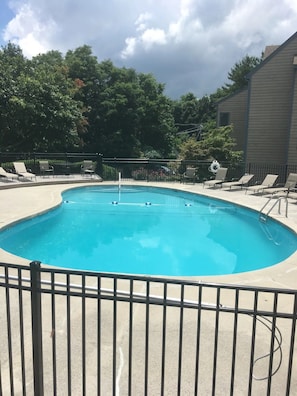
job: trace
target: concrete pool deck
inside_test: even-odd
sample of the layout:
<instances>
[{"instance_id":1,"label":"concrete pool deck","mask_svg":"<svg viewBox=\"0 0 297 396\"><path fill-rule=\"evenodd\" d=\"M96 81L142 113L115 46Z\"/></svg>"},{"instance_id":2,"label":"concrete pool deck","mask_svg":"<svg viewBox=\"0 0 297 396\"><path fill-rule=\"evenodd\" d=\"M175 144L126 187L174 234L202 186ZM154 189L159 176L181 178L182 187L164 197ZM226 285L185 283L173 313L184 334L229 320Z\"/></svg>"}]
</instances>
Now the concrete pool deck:
<instances>
[{"instance_id":1,"label":"concrete pool deck","mask_svg":"<svg viewBox=\"0 0 297 396\"><path fill-rule=\"evenodd\" d=\"M19 183L17 188L0 188L0 206L1 212L0 227L4 227L47 210L61 204L61 192L67 189L98 183L97 179L75 178L58 179L60 184L51 184L58 181L49 177L48 180L38 179L36 183ZM232 275L185 278L208 283L248 285L297 290L297 251L285 261L267 269ZM162 183L122 181L122 185L138 185L162 187L193 192L229 201L259 211L267 201L266 197L247 194L241 190L226 191L221 189L203 188L203 184ZM145 328L145 305L135 307L133 318L134 337L133 350L135 356L133 394L143 394L143 369L142 365ZM129 335L127 307L120 306L124 309L119 309L117 325L118 330L117 349L118 358L122 365L117 371L117 396L126 395L125 386L127 379L127 348ZM109 304L102 302L102 352L105 361L102 370L102 394L109 395L108 380L112 371L112 361L107 356L111 358L112 332L112 311ZM249 351L249 340L252 320L246 316L241 319L241 326L238 333L240 363L237 372L236 396L246 395L246 374ZM203 322L201 334L201 344L203 348L200 378L206 378L211 383L212 370L210 357L213 346L214 315L210 312L203 312ZM220 321L220 329L222 337L220 364L217 370L217 375L221 385L216 391L216 396L229 394L226 373L230 352L227 345L232 338L233 331L232 322L228 319ZM176 356L179 322L179 316L175 310L168 309L167 323L167 339L169 359L168 360L168 373L177 373ZM184 316L184 348L186 352L183 358L183 367L190 372L193 367L192 355L196 325L195 320L196 314L191 311ZM151 306L150 326L153 333L150 348L150 356L156 356L160 349L161 341L158 337L163 312L157 307ZM91 338L92 346L87 352L88 364L88 394L95 394L97 369L95 340ZM285 206L281 206L281 213L277 214L277 208L273 209L272 216L293 230L297 233L297 205L291 201L288 208L288 218L285 217ZM46 323L44 327L44 354L45 364L49 365L51 350L51 340L50 303L44 305L44 316ZM64 301L56 305L57 314L61 315L56 324L55 332L57 341L67 339L67 330ZM76 336L80 339L81 318L79 314L81 307L81 299L74 299L71 306L73 317L73 326L72 341ZM81 367L74 362L72 395L82 395L80 381ZM0 261L15 264L29 264L29 260L12 255L0 249ZM262 355L269 350L269 340L266 328L259 329L259 336ZM96 306L88 303L86 315L92 329L96 327ZM66 347L61 343L61 354L57 359L58 371L64 374L67 352ZM285 387L286 377L279 372L273 394L281 395ZM290 337L291 324L283 323L282 334L284 341L284 358L288 356L286 346ZM156 358L150 366L149 373L151 379L159 379L160 369ZM177 394L175 376L171 374L167 386L167 395ZM253 395L266 394L266 381L255 383ZM292 370L292 395L296 393L297 385L295 360ZM223 304L234 304L234 296L222 293ZM211 302L214 297L212 290L207 290L203 295L204 301ZM292 300L287 297L281 300L280 309L284 309L292 304ZM188 395L192 394L190 374L189 381L185 381L185 387L190 386L181 394ZM51 383L45 379L45 395L52 395ZM154 283L152 293L162 296L162 287ZM250 295L244 294L241 303L249 307L252 303L249 299ZM171 288L172 298L180 298L179 289ZM199 394L204 395L212 394L206 384ZM16 381L16 395L21 395L21 381ZM195 288L186 297L191 300L197 298ZM142 285L135 285L135 292L146 293ZM74 343L74 353L81 354L81 345ZM265 296L265 300L260 303L265 307L270 307L269 297ZM3 389L9 394L9 383L3 380ZM118 184L114 182L100 182L100 186ZM5 350L6 340L1 336L0 343ZM8 364L4 361L0 369L7 370ZM5 308L3 303L0 311L5 318ZM28 381L28 395L33 385ZM28 331L28 345L30 345L30 331ZM159 388L150 394L159 394ZM4 300L4 287L0 292ZM14 356L16 362L20 356ZM96 333L89 335L96 337ZM66 390L60 394L67 394Z\"/></svg>"},{"instance_id":2,"label":"concrete pool deck","mask_svg":"<svg viewBox=\"0 0 297 396\"><path fill-rule=\"evenodd\" d=\"M1 211L0 228L7 226L24 218L30 217L48 210L53 207L61 204L61 193L66 189L78 187L82 185L89 185L98 184L99 179L76 176L71 179L67 178L40 178L35 182L19 183L18 188L8 188L7 183L3 183L4 189L0 189L0 205ZM266 269L239 274L216 276L209 276L193 277L204 282L260 286L295 289L297 288L297 252L284 261ZM219 188L204 188L202 183L191 184L156 182L138 182L127 180L129 181L122 181L122 185L140 185L170 188L196 193L224 200L259 211L268 200L267 196L261 195L246 194L244 190L226 190ZM281 214L278 213L278 205L275 206L270 215L297 233L297 205L294 200L289 200L288 209L288 217L285 216L285 202L281 201ZM17 264L28 264L29 261L8 253L0 248L0 261ZM117 185L117 182L100 182L99 185Z\"/></svg>"}]
</instances>

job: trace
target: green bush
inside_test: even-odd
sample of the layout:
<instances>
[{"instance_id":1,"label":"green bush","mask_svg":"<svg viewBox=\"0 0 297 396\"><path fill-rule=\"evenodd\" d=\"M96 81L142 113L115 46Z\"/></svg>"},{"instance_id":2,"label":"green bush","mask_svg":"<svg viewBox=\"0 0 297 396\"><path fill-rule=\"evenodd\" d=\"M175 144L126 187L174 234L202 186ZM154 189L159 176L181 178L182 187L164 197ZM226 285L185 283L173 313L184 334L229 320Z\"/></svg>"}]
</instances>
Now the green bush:
<instances>
[{"instance_id":1,"label":"green bush","mask_svg":"<svg viewBox=\"0 0 297 396\"><path fill-rule=\"evenodd\" d=\"M118 174L117 170L113 167L106 165L103 164L103 168L102 175L99 176L102 176L103 180L107 180L108 181L113 180L113 181L118 179Z\"/></svg>"}]
</instances>

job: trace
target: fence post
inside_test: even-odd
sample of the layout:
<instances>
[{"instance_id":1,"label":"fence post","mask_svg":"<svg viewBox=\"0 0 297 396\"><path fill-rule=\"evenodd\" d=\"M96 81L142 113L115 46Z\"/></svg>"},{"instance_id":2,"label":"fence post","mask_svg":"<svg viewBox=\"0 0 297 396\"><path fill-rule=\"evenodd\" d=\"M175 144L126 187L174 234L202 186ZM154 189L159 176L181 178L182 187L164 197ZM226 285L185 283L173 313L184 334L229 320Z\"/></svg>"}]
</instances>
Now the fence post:
<instances>
[{"instance_id":1,"label":"fence post","mask_svg":"<svg viewBox=\"0 0 297 396\"><path fill-rule=\"evenodd\" d=\"M32 337L33 359L34 392L34 396L43 396L44 392L43 385L43 359L42 336L42 321L41 304L40 281L40 262L36 261L30 262L31 284L31 305L32 327Z\"/></svg>"}]
</instances>

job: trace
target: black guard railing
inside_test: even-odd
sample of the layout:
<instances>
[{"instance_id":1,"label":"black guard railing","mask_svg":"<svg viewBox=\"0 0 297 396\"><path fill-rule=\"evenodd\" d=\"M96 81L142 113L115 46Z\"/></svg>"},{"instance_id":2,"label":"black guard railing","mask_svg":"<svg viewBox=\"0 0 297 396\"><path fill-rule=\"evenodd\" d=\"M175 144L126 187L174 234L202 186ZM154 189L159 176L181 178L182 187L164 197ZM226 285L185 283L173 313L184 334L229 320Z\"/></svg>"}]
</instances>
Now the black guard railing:
<instances>
[{"instance_id":1,"label":"black guard railing","mask_svg":"<svg viewBox=\"0 0 297 396\"><path fill-rule=\"evenodd\" d=\"M1 300L0 347L0 395L11 395L228 395L297 395L297 347L296 343L297 291L269 288L214 284L174 279L82 272L44 267L34 261L29 267L0 263L0 296Z\"/></svg>"}]
</instances>

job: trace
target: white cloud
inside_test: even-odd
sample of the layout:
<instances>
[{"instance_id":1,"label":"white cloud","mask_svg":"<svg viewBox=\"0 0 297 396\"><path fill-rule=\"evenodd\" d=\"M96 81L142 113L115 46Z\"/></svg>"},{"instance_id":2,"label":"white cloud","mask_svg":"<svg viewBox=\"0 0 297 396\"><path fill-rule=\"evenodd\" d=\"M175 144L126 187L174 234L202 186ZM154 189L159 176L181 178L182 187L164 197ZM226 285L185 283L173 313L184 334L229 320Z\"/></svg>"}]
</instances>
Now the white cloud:
<instances>
[{"instance_id":1,"label":"white cloud","mask_svg":"<svg viewBox=\"0 0 297 396\"><path fill-rule=\"evenodd\" d=\"M125 59L134 55L136 46L137 45L137 41L135 37L128 37L125 41L126 45L125 49L121 52L121 55L123 59Z\"/></svg>"},{"instance_id":2,"label":"white cloud","mask_svg":"<svg viewBox=\"0 0 297 396\"><path fill-rule=\"evenodd\" d=\"M47 37L51 36L51 32L55 30L55 24L52 20L44 21L37 16L29 4L24 4L19 8L16 16L7 25L4 35L4 39L18 44L23 50L24 56L31 57L39 53L47 52L51 47L49 43L47 43Z\"/></svg>"},{"instance_id":3,"label":"white cloud","mask_svg":"<svg viewBox=\"0 0 297 396\"><path fill-rule=\"evenodd\" d=\"M29 58L33 57L37 54L46 52L49 49L42 45L40 41L36 39L32 33L29 33L23 38L19 40L18 44L19 44L21 48L25 48L24 55Z\"/></svg>"},{"instance_id":4,"label":"white cloud","mask_svg":"<svg viewBox=\"0 0 297 396\"><path fill-rule=\"evenodd\" d=\"M165 32L161 29L152 28L144 31L141 37L141 41L143 42L145 48L148 49L154 44L158 45L162 45L166 44L166 36Z\"/></svg>"},{"instance_id":5,"label":"white cloud","mask_svg":"<svg viewBox=\"0 0 297 396\"><path fill-rule=\"evenodd\" d=\"M146 29L147 27L147 23L152 17L153 16L149 13L148 12L140 14L135 23L137 32L138 31L142 31Z\"/></svg>"},{"instance_id":6,"label":"white cloud","mask_svg":"<svg viewBox=\"0 0 297 396\"><path fill-rule=\"evenodd\" d=\"M137 37L128 37L125 41L126 46L121 52L121 58L126 59L134 56L137 50L137 47L140 46L148 52L153 45L166 45L166 36L164 31L160 29L155 29L151 28L143 31L140 37L136 38Z\"/></svg>"},{"instance_id":7,"label":"white cloud","mask_svg":"<svg viewBox=\"0 0 297 396\"><path fill-rule=\"evenodd\" d=\"M139 1L121 0L98 1L94 0L52 0L0 0L9 3L16 16L4 28L4 44L10 40L20 45L24 53L28 57L53 49L63 52L85 44L90 45L99 60L111 59L116 66L132 67L140 72L151 72L161 82L166 84L167 91L170 96L177 97L190 91L199 97L205 94L211 93L226 82L228 73L235 63L242 59L246 54L260 56L266 45L283 43L287 39L297 30L297 1L281 0L274 2L270 0L143 0Z\"/></svg>"}]
</instances>

